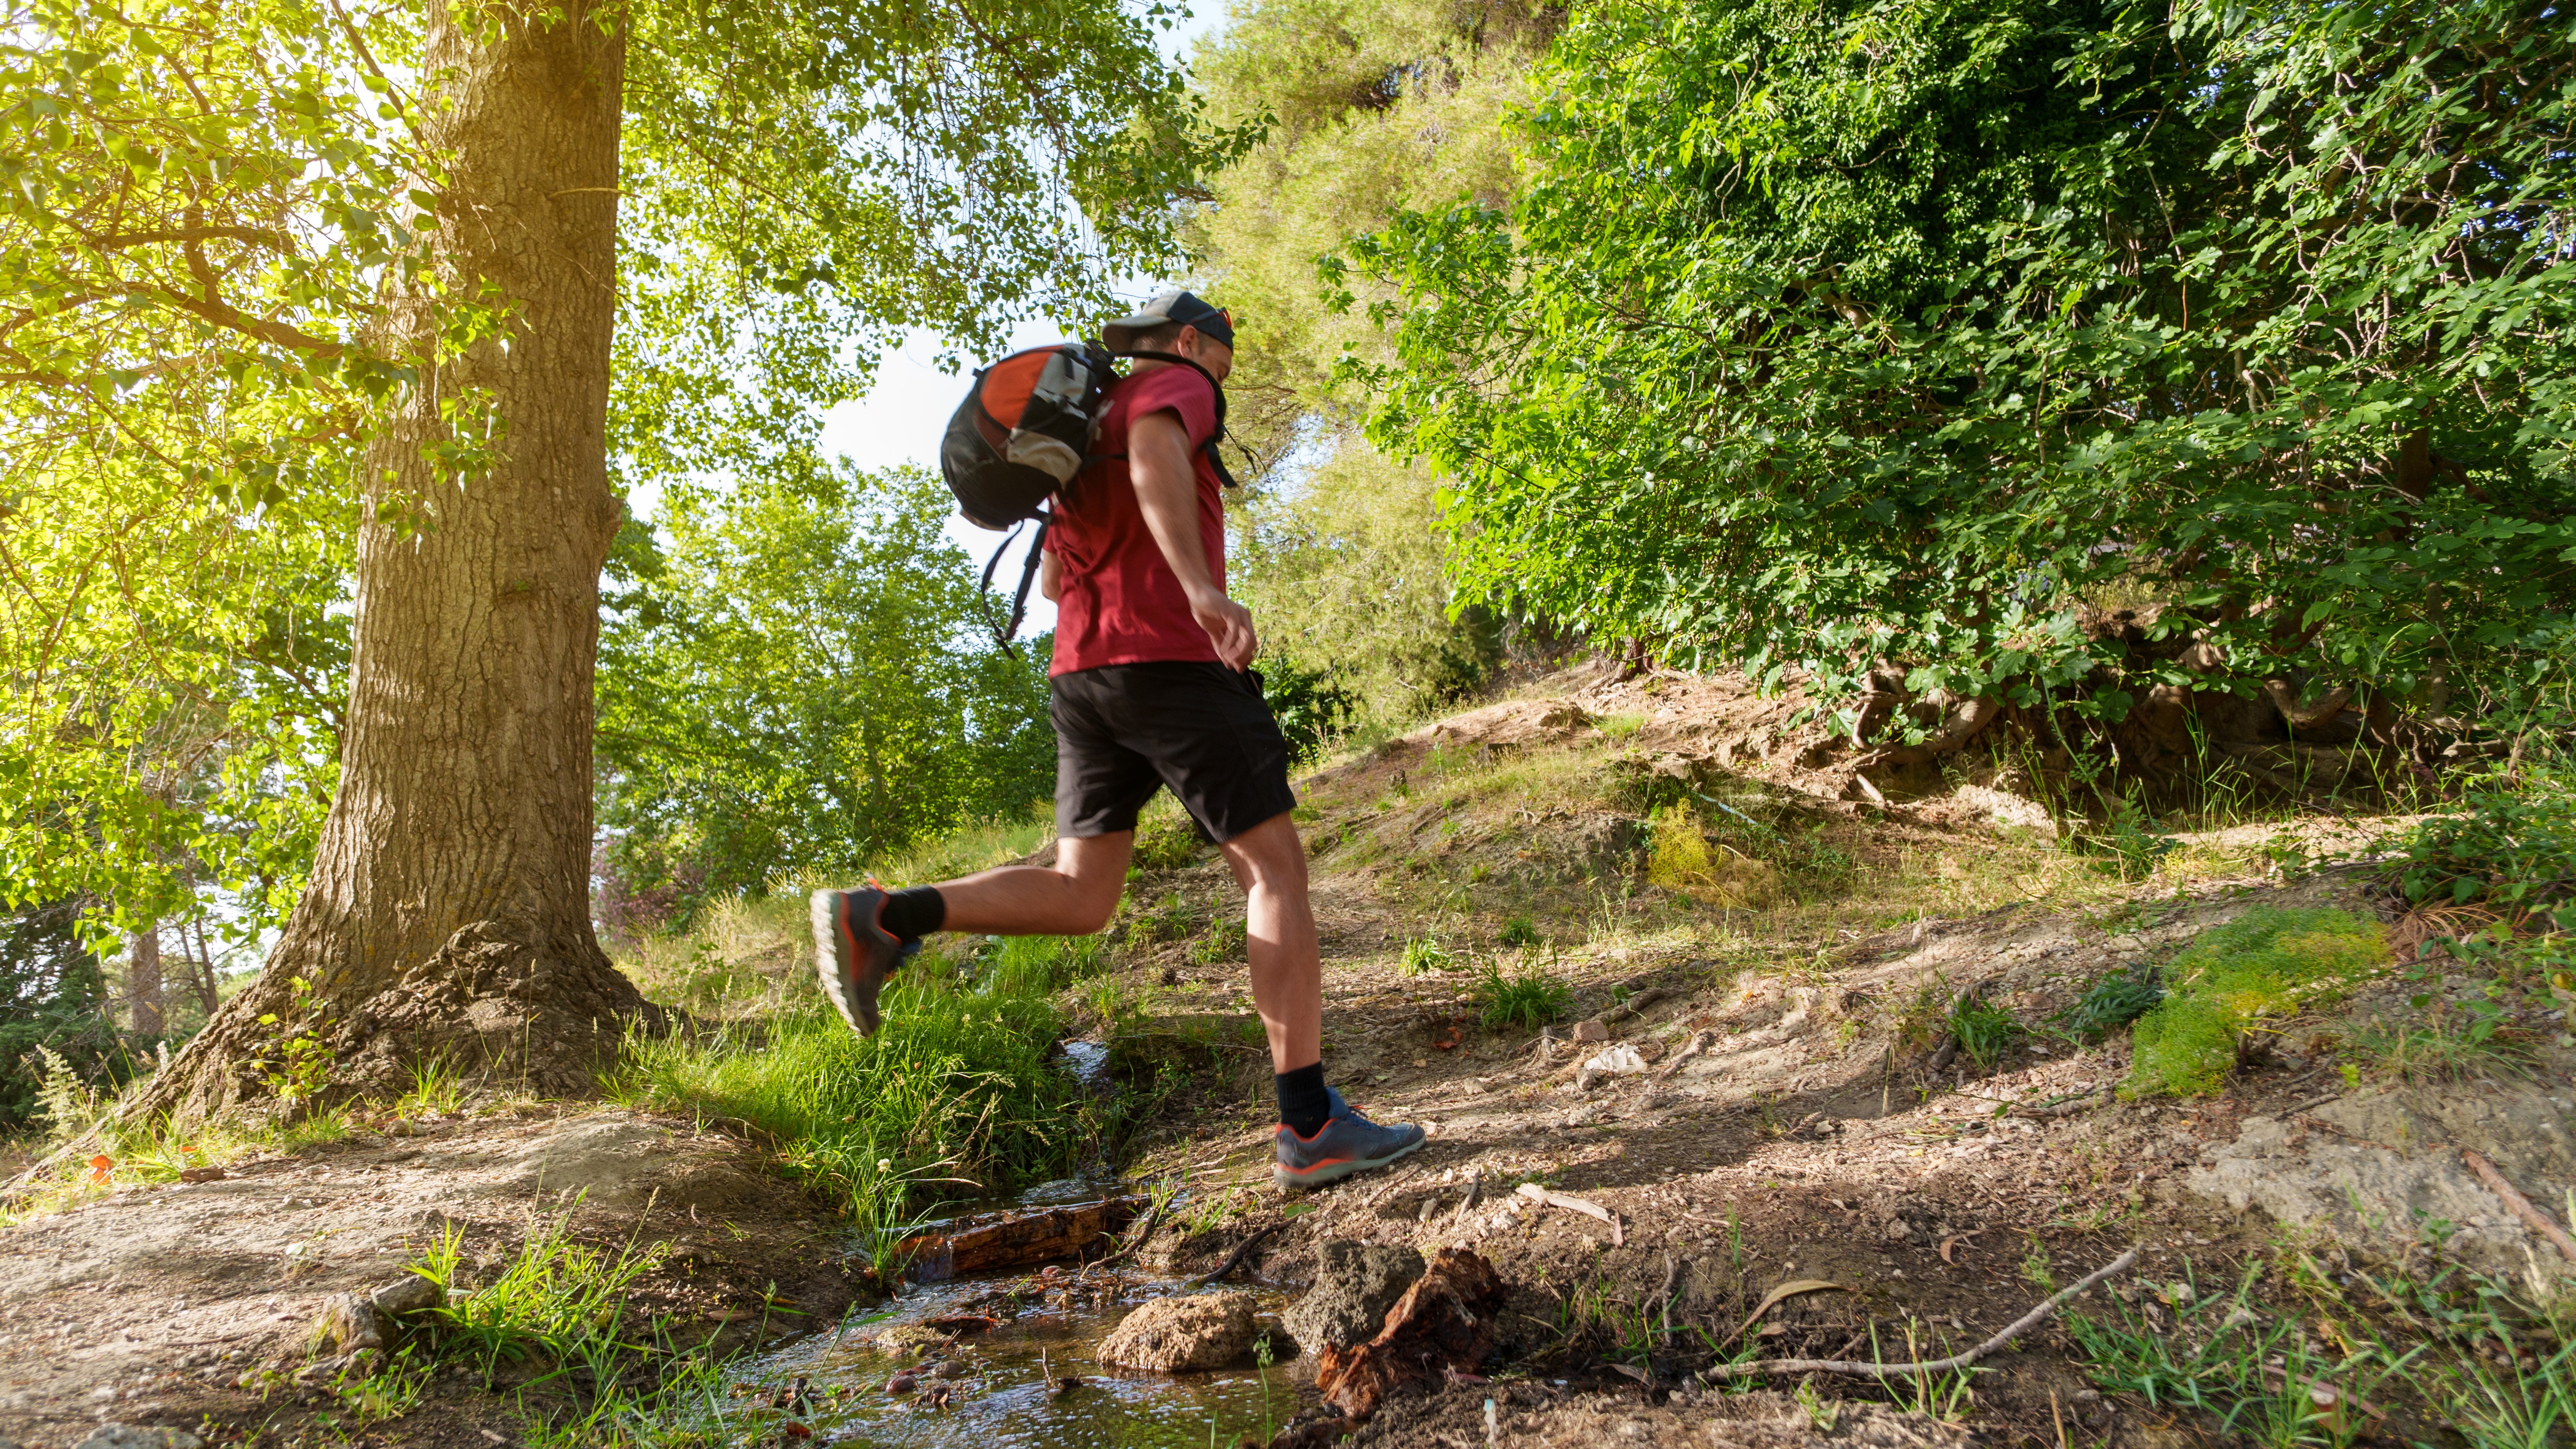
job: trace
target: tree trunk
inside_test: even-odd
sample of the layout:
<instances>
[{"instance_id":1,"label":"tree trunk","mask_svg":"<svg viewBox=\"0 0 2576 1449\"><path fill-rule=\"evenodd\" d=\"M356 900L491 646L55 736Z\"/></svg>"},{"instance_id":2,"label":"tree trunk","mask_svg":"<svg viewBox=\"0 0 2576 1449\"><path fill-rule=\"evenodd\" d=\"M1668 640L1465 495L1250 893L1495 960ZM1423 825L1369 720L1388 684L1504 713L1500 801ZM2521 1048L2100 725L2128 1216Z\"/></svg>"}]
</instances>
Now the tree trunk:
<instances>
[{"instance_id":1,"label":"tree trunk","mask_svg":"<svg viewBox=\"0 0 2576 1449\"><path fill-rule=\"evenodd\" d=\"M202 921L196 921L193 946L190 941L188 926L181 927L182 952L189 954L191 987L206 1018L211 1021L220 1003L214 964Z\"/></svg>"},{"instance_id":2,"label":"tree trunk","mask_svg":"<svg viewBox=\"0 0 2576 1449\"><path fill-rule=\"evenodd\" d=\"M131 1027L137 1034L158 1035L167 1029L160 938L157 928L138 933L131 938L127 983L127 994L131 1009Z\"/></svg>"},{"instance_id":3,"label":"tree trunk","mask_svg":"<svg viewBox=\"0 0 2576 1449\"><path fill-rule=\"evenodd\" d=\"M463 16L433 3L422 74L442 78L424 131L448 165L434 236L436 281L450 296L498 298L510 311L505 326L415 385L364 460L366 516L358 543L354 658L341 778L307 888L258 980L233 998L136 1105L193 1117L280 1096L291 1107L400 1089L414 1064L434 1058L548 1095L585 1092L642 1000L599 950L589 916L594 661L600 569L621 514L605 475L605 416L615 295L615 226L624 24L599 25L600 5L576 0L558 9L489 8ZM480 388L501 429L490 469L460 482L423 459L456 440L439 410ZM396 353L427 359L439 320L431 288L391 294L386 329ZM300 1035L329 1046L328 1081L297 1081L287 1041Z\"/></svg>"}]
</instances>

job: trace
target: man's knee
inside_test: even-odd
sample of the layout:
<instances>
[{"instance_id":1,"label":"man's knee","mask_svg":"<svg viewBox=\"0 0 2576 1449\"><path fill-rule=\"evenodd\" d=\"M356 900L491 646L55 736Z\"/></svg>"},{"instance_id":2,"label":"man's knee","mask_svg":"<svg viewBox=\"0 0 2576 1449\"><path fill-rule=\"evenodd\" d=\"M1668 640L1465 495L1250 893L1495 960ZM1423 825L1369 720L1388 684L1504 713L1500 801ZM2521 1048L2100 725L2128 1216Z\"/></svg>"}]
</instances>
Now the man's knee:
<instances>
[{"instance_id":1,"label":"man's knee","mask_svg":"<svg viewBox=\"0 0 2576 1449\"><path fill-rule=\"evenodd\" d=\"M1282 812L1225 843L1225 852L1247 888L1256 882L1270 884L1302 882L1306 875L1304 850L1290 814Z\"/></svg>"}]
</instances>

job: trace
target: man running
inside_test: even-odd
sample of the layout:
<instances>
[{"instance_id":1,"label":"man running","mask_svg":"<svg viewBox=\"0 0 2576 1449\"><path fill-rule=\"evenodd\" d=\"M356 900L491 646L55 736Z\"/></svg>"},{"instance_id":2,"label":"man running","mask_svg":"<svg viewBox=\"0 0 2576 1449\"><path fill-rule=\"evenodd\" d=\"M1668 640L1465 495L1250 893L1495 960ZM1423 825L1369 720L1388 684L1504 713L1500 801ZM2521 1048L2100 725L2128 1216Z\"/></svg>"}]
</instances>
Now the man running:
<instances>
[{"instance_id":1,"label":"man running","mask_svg":"<svg viewBox=\"0 0 2576 1449\"><path fill-rule=\"evenodd\" d=\"M1249 611L1226 596L1220 480L1207 449L1217 430L1218 386L1231 370L1231 317L1186 291L1169 291L1102 331L1112 352L1167 352L1196 366L1140 358L1110 389L1090 464L1055 501L1038 586L1059 611L1050 671L1050 716L1059 744L1054 867L1005 867L925 887L814 892L811 907L822 986L842 1015L863 1035L878 1028L880 987L925 935L939 930L1004 935L1087 935L1107 925L1121 897L1140 807L1167 785L1221 850L1245 894L1252 996L1270 1039L1279 1108L1275 1177L1282 1186L1309 1187L1386 1165L1423 1146L1422 1128L1370 1123L1326 1085L1320 1059L1321 969L1302 844L1292 820L1287 745L1248 668L1260 648Z\"/></svg>"}]
</instances>

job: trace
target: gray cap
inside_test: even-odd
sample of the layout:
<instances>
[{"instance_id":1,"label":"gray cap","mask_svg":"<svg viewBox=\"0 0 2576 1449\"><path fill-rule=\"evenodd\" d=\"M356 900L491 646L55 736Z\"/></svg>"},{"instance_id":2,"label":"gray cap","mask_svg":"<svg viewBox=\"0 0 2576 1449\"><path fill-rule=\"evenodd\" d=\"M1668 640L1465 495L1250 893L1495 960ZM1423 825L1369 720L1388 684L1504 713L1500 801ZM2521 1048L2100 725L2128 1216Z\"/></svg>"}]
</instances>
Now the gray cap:
<instances>
[{"instance_id":1,"label":"gray cap","mask_svg":"<svg viewBox=\"0 0 2576 1449\"><path fill-rule=\"evenodd\" d=\"M1133 314L1102 324L1102 339L1113 353L1133 351L1136 334L1174 323L1189 325L1208 337L1232 347L1234 334L1229 312L1214 307L1187 290L1174 289L1160 293Z\"/></svg>"}]
</instances>

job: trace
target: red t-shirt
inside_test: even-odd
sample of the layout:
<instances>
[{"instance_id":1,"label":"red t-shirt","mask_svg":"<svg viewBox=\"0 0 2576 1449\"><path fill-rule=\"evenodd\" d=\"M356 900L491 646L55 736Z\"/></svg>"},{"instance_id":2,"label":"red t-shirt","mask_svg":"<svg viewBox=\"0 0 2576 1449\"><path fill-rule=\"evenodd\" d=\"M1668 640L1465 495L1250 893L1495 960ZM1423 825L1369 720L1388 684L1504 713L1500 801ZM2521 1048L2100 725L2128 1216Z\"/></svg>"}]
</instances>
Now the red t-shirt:
<instances>
[{"instance_id":1,"label":"red t-shirt","mask_svg":"<svg viewBox=\"0 0 2576 1449\"><path fill-rule=\"evenodd\" d=\"M1221 483L1203 447L1216 432L1216 391L1205 376L1193 368L1165 363L1112 383L1093 451L1098 458L1056 499L1045 547L1058 556L1060 571L1051 677L1110 665L1162 661L1219 661L1213 641L1193 617L1183 589L1142 516L1126 458L1131 420L1165 410L1177 413L1187 435L1197 488L1200 531L1211 577L1220 589L1225 581Z\"/></svg>"}]
</instances>

